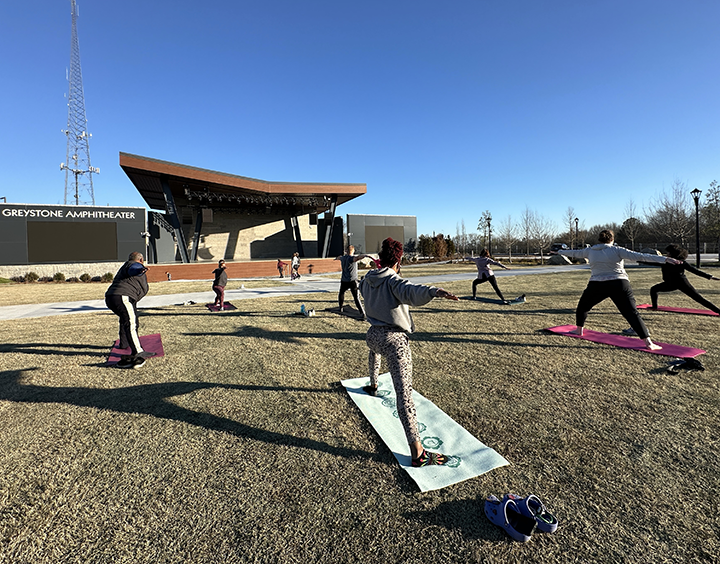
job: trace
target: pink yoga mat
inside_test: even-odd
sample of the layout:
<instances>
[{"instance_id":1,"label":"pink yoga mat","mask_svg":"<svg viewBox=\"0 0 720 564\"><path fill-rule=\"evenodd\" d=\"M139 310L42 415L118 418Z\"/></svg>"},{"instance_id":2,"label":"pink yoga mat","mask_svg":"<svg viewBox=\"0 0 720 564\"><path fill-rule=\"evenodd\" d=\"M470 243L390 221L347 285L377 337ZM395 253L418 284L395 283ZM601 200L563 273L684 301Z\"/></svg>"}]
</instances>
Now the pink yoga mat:
<instances>
[{"instance_id":1,"label":"pink yoga mat","mask_svg":"<svg viewBox=\"0 0 720 564\"><path fill-rule=\"evenodd\" d=\"M599 332L585 329L583 336L576 335L569 332L576 328L575 324L548 328L547 330L554 333L585 340L592 342L611 345L623 348L632 349L655 354L680 358L692 358L704 353L707 351L700 349L665 343L655 342L663 348L656 350L651 350L645 347L644 342L637 337L630 337Z\"/></svg>"},{"instance_id":2,"label":"pink yoga mat","mask_svg":"<svg viewBox=\"0 0 720 564\"><path fill-rule=\"evenodd\" d=\"M210 311L216 311L214 312L220 311L220 307L221 306L208 303L206 306ZM225 301L223 309L224 311L231 310L235 310L236 308L233 304L226 302Z\"/></svg>"},{"instance_id":3,"label":"pink yoga mat","mask_svg":"<svg viewBox=\"0 0 720 564\"><path fill-rule=\"evenodd\" d=\"M140 343L145 351L157 353L154 358L165 356L160 334L153 334L140 337ZM122 356L131 354L130 348L122 349L117 348L119 344L119 340L116 340L114 344L106 364L108 366L116 364L120 360Z\"/></svg>"},{"instance_id":4,"label":"pink yoga mat","mask_svg":"<svg viewBox=\"0 0 720 564\"><path fill-rule=\"evenodd\" d=\"M671 307L665 306L658 306L657 311L661 311L678 313L682 313L700 315L718 316L719 314L709 310L698 309L682 308ZM637 306L637 309L651 309L651 304L642 304Z\"/></svg>"}]
</instances>

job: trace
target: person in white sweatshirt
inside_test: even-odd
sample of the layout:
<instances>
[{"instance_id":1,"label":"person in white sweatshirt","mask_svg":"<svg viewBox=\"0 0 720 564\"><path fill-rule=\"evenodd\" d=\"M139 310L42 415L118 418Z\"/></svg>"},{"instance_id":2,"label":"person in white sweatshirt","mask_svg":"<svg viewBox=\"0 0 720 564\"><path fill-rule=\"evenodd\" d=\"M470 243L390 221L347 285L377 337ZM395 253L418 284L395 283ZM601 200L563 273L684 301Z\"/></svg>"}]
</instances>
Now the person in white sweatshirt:
<instances>
[{"instance_id":1,"label":"person in white sweatshirt","mask_svg":"<svg viewBox=\"0 0 720 564\"><path fill-rule=\"evenodd\" d=\"M443 454L425 451L421 444L412 392L412 359L408 336L414 329L414 324L407 305L424 305L436 297L458 300L457 296L443 289L412 283L401 278L398 274L403 253L402 243L389 238L384 240L379 254L380 268L369 271L360 284L360 291L364 301L366 318L371 325L365 338L369 348L369 363L370 385L363 388L369 395L374 395L377 389L381 357L385 357L392 379L397 399L397 411L410 447L412 464L417 467L446 464L448 458Z\"/></svg>"},{"instance_id":2,"label":"person in white sweatshirt","mask_svg":"<svg viewBox=\"0 0 720 564\"><path fill-rule=\"evenodd\" d=\"M679 261L670 257L634 252L622 247L613 245L614 233L610 230L602 230L598 236L599 244L579 250L560 250L559 254L572 258L586 258L591 266L591 276L587 286L580 299L576 309L576 334L581 335L589 312L594 307L609 297L638 336L645 341L646 347L652 350L658 350L662 348L651 340L647 328L638 313L634 297L624 265L624 260L677 264Z\"/></svg>"}]
</instances>

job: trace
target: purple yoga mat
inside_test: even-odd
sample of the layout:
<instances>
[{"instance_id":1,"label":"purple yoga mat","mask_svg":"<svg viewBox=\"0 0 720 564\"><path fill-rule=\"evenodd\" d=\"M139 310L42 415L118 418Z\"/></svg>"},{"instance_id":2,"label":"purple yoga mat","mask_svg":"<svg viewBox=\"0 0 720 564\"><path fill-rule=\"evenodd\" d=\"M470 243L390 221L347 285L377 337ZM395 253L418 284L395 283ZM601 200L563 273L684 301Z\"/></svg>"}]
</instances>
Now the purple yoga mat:
<instances>
[{"instance_id":1,"label":"purple yoga mat","mask_svg":"<svg viewBox=\"0 0 720 564\"><path fill-rule=\"evenodd\" d=\"M154 358L165 356L160 334L151 334L153 335L140 336L140 343L145 351L157 353ZM117 348L119 344L119 340L116 340L114 344L106 364L108 366L116 364L120 360L122 356L131 354L130 348L122 349Z\"/></svg>"},{"instance_id":2,"label":"purple yoga mat","mask_svg":"<svg viewBox=\"0 0 720 564\"><path fill-rule=\"evenodd\" d=\"M682 308L663 306L658 306L657 311L661 311L678 313L682 313L700 315L718 316L719 314L709 310L698 309ZM637 306L637 309L651 309L651 304L642 304Z\"/></svg>"},{"instance_id":3,"label":"purple yoga mat","mask_svg":"<svg viewBox=\"0 0 720 564\"><path fill-rule=\"evenodd\" d=\"M220 306L209 303L205 306L211 311L216 311L214 312L220 311ZM224 311L231 310L235 310L236 308L234 305L228 302L226 302L222 305L224 305L223 309Z\"/></svg>"},{"instance_id":4,"label":"purple yoga mat","mask_svg":"<svg viewBox=\"0 0 720 564\"><path fill-rule=\"evenodd\" d=\"M680 358L692 358L704 353L707 351L700 349L665 343L655 342L663 348L657 350L651 350L645 347L644 342L637 337L630 337L599 332L585 329L583 336L576 335L569 332L576 328L575 324L548 328L547 331L592 342L611 345L623 348L632 349L655 354Z\"/></svg>"}]
</instances>

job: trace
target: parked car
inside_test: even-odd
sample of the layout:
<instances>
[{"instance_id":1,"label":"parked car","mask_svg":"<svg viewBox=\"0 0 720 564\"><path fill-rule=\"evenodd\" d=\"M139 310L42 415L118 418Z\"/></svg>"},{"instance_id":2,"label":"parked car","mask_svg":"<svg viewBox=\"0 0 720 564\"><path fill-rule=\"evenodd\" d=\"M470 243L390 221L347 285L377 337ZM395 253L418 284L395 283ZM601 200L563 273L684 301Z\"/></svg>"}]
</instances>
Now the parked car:
<instances>
[{"instance_id":1,"label":"parked car","mask_svg":"<svg viewBox=\"0 0 720 564\"><path fill-rule=\"evenodd\" d=\"M551 254L555 253L556 254L561 250L568 250L568 246L566 244L562 243L552 243L550 247L550 252Z\"/></svg>"}]
</instances>

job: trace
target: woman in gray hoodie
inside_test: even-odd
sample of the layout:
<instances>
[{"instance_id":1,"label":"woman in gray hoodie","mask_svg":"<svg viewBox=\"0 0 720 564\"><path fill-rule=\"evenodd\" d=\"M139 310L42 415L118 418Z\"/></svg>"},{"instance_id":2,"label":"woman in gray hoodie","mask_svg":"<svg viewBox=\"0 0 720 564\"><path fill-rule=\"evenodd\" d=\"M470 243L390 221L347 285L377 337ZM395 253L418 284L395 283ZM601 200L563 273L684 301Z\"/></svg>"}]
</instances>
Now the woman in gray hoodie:
<instances>
[{"instance_id":1,"label":"woman in gray hoodie","mask_svg":"<svg viewBox=\"0 0 720 564\"><path fill-rule=\"evenodd\" d=\"M407 305L424 305L436 297L457 300L456 296L446 290L408 282L398 275L403 252L402 243L389 238L384 240L379 254L380 268L369 271L360 284L360 291L365 303L366 318L371 325L366 336L369 351L369 370L371 384L363 389L372 396L376 393L381 357L385 357L392 379L397 398L397 411L409 444L413 466L443 465L448 461L444 454L425 451L421 444L412 392L412 360L408 336L414 329L414 324Z\"/></svg>"}]
</instances>

